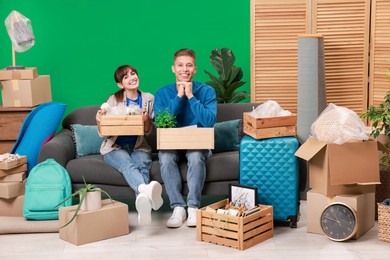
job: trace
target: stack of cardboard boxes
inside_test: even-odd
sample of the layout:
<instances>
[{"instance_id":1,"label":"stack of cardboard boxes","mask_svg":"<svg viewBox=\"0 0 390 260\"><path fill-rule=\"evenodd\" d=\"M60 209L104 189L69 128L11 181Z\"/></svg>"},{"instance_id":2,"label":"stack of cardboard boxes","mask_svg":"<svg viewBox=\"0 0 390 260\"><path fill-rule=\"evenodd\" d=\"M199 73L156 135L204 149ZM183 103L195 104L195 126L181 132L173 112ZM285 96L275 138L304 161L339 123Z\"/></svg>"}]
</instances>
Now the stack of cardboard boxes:
<instances>
[{"instance_id":1,"label":"stack of cardboard boxes","mask_svg":"<svg viewBox=\"0 0 390 260\"><path fill-rule=\"evenodd\" d=\"M353 239L358 239L375 225L375 185L380 182L379 171L378 148L380 145L376 140L370 140L362 142L352 142L341 144L329 144L317 140L313 138L309 138L297 151L294 155L309 162L309 180L311 189L307 194L307 232L320 234L324 234L322 230L320 221L321 215L326 206L334 202L342 202L354 209L357 216L357 231Z\"/></svg>"},{"instance_id":2,"label":"stack of cardboard boxes","mask_svg":"<svg viewBox=\"0 0 390 260\"><path fill-rule=\"evenodd\" d=\"M16 160L5 162L1 161L0 164L0 216L23 216L22 212L23 208L24 197L26 177L27 164L27 160L26 156L22 156Z\"/></svg>"},{"instance_id":3,"label":"stack of cardboard boxes","mask_svg":"<svg viewBox=\"0 0 390 260\"><path fill-rule=\"evenodd\" d=\"M51 87L50 82L50 75L38 75L37 68L33 67L33 68L18 69L12 70L4 69L0 70L0 78L2 89L2 107L33 107L38 105L42 103L52 101Z\"/></svg>"}]
</instances>

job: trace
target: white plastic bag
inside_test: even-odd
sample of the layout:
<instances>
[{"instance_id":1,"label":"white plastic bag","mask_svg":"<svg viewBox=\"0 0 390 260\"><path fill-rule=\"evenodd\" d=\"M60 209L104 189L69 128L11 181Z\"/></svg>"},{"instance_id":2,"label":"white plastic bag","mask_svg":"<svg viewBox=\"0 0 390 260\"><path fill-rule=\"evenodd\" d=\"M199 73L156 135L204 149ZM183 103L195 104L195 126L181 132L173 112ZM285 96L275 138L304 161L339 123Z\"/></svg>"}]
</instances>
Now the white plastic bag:
<instances>
[{"instance_id":1,"label":"white plastic bag","mask_svg":"<svg viewBox=\"0 0 390 260\"><path fill-rule=\"evenodd\" d=\"M292 115L292 113L286 110L282 109L280 105L275 101L271 100L269 100L256 107L251 113L251 115L255 118L267 118L271 117L288 116Z\"/></svg>"}]
</instances>

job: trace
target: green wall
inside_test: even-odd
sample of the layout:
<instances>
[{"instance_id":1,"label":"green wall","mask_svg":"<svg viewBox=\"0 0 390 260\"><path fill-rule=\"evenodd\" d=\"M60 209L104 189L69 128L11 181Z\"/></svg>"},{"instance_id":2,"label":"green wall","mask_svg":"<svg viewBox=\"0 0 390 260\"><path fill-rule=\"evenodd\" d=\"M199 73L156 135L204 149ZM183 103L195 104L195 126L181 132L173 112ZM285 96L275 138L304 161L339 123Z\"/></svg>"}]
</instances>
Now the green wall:
<instances>
[{"instance_id":1,"label":"green wall","mask_svg":"<svg viewBox=\"0 0 390 260\"><path fill-rule=\"evenodd\" d=\"M173 53L178 49L185 47L194 49L197 54L197 73L193 79L204 82L209 79L204 70L216 73L209 60L211 49L227 47L233 50L236 57L236 65L242 67L244 74L243 80L247 82L241 89L249 92L250 88L250 12L249 1L223 0L202 0L194 1L124 0L104 1L80 0L0 0L0 18L3 24L0 28L0 69L12 65L11 42L3 22L12 10L16 10L31 20L36 41L35 46L23 53L16 53L17 66L37 67L39 75L50 75L53 101L65 103L69 106L66 113L78 107L88 105L99 105L104 102L108 95L118 90L112 76L116 67L123 64L130 64L136 67L139 73L141 89L154 94L158 87L175 81L171 69Z\"/></svg>"}]
</instances>

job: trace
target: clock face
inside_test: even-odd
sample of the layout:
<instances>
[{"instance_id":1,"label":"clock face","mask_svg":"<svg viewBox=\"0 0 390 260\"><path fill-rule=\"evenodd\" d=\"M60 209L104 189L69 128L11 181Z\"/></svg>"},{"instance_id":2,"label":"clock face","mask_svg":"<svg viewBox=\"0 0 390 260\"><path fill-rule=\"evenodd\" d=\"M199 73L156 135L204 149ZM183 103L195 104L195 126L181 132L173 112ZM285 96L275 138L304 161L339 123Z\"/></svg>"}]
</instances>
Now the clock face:
<instances>
[{"instance_id":1,"label":"clock face","mask_svg":"<svg viewBox=\"0 0 390 260\"><path fill-rule=\"evenodd\" d=\"M341 203L332 203L326 207L321 216L321 227L326 236L330 239L336 241L344 241L349 239L355 235L357 227L356 216L354 212L350 207L345 204Z\"/></svg>"}]
</instances>

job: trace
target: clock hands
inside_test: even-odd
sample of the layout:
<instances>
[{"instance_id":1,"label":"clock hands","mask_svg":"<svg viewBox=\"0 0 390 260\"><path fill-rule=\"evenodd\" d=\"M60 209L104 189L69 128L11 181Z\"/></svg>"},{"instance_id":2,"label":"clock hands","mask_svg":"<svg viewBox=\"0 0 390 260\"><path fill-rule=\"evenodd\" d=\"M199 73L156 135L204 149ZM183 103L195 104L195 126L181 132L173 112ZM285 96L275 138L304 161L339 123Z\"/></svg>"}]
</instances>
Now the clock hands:
<instances>
[{"instance_id":1,"label":"clock hands","mask_svg":"<svg viewBox=\"0 0 390 260\"><path fill-rule=\"evenodd\" d=\"M338 223L338 224L341 228L340 221L338 221L336 216L335 215L336 219L331 218L327 216L324 216L324 217L337 223Z\"/></svg>"}]
</instances>

